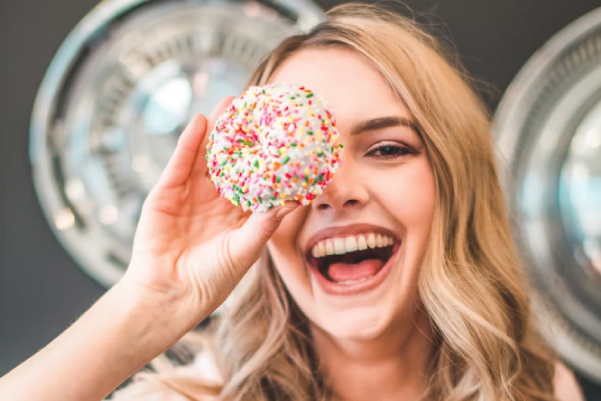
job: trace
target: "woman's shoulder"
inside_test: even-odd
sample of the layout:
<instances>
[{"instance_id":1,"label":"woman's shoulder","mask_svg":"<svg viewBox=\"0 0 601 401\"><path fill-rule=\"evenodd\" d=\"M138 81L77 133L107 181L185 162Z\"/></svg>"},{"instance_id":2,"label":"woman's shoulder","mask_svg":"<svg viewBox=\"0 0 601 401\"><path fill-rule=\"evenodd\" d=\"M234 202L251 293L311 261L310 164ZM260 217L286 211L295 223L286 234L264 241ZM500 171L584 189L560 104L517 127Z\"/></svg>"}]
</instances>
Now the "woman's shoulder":
<instances>
[{"instance_id":1,"label":"woman's shoulder","mask_svg":"<svg viewBox=\"0 0 601 401\"><path fill-rule=\"evenodd\" d=\"M565 365L558 361L555 366L554 386L556 398L560 401L585 401L579 385L574 375Z\"/></svg>"}]
</instances>

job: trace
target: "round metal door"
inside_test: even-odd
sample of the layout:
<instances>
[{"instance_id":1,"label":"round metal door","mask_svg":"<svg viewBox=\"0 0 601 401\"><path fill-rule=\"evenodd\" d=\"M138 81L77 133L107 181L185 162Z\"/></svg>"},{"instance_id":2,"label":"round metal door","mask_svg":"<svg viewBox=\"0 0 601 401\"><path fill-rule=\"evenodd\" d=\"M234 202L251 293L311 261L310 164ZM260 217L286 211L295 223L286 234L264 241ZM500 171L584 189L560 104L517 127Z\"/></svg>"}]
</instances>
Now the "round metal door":
<instances>
[{"instance_id":1,"label":"round metal door","mask_svg":"<svg viewBox=\"0 0 601 401\"><path fill-rule=\"evenodd\" d=\"M525 265L538 292L534 302L535 312L543 322L544 332L567 362L592 379L601 381L601 8L586 15L558 33L529 60L507 90L494 117L493 130L498 149L505 190L514 218L514 232L524 257Z\"/></svg>"},{"instance_id":2,"label":"round metal door","mask_svg":"<svg viewBox=\"0 0 601 401\"><path fill-rule=\"evenodd\" d=\"M38 198L49 223L63 246L89 275L107 287L117 282L128 266L134 234L143 200L158 178L175 147L179 133L195 113L208 114L223 97L240 93L260 59L284 37L308 29L321 20L323 11L310 0L283 0L267 3L252 1L218 0L109 0L100 3L73 30L59 49L46 73L35 102L30 131L30 156Z\"/></svg>"}]
</instances>

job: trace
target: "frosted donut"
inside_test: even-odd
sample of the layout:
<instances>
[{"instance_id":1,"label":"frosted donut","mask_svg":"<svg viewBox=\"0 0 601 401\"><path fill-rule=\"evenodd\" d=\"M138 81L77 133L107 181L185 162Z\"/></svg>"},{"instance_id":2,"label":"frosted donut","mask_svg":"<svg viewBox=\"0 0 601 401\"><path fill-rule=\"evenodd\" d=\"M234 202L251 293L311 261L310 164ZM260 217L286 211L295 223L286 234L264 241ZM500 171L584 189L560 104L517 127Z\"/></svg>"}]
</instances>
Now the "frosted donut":
<instances>
[{"instance_id":1,"label":"frosted donut","mask_svg":"<svg viewBox=\"0 0 601 401\"><path fill-rule=\"evenodd\" d=\"M322 99L312 91L302 86L283 84L274 84L260 87L252 86L233 102L218 119L210 135L207 147L207 162L211 179L220 195L230 200L234 205L242 207L244 211L266 211L287 201L296 201L307 206L330 182L336 170L341 164L340 156L342 145L338 143L339 135L334 118Z\"/></svg>"}]
</instances>

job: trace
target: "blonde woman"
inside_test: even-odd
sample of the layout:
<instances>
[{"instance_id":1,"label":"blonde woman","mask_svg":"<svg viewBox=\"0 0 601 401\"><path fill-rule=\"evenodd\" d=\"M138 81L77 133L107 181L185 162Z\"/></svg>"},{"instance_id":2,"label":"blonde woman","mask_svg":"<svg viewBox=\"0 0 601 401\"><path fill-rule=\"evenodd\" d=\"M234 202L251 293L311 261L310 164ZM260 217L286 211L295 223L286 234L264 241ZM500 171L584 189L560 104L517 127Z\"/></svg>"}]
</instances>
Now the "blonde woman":
<instances>
[{"instance_id":1,"label":"blonde woman","mask_svg":"<svg viewBox=\"0 0 601 401\"><path fill-rule=\"evenodd\" d=\"M212 371L204 363L144 376L115 396L118 401L185 400L313 400L578 401L583 399L571 373L557 362L537 332L529 307L530 292L520 269L497 176L487 114L482 104L452 61L445 57L440 45L411 21L373 6L343 5L329 12L326 20L309 33L287 39L259 65L250 84L285 82L305 85L325 97L335 113L344 146L344 162L331 185L306 208L291 203L266 213L246 214L217 195L208 177L204 154L208 131L231 99L225 99L208 120L199 115L188 125L166 170L145 203L136 237L131 264L123 279L56 340L0 380L0 399L15 401L100 401L123 381L174 344L208 316L225 300L252 265L257 265L235 302L217 322L211 342ZM310 258L312 247L342 239L347 246L339 260ZM380 250L367 260L353 260L353 242L376 242ZM334 279L317 276L335 264L343 265Z\"/></svg>"}]
</instances>

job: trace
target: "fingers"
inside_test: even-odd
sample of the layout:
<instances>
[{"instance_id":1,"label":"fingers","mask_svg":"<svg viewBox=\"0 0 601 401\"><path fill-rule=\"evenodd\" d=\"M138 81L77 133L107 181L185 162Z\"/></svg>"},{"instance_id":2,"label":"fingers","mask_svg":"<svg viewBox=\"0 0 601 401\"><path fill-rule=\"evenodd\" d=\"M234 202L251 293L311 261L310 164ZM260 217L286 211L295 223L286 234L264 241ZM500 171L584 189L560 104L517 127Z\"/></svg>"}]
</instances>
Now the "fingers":
<instances>
[{"instance_id":1,"label":"fingers","mask_svg":"<svg viewBox=\"0 0 601 401\"><path fill-rule=\"evenodd\" d=\"M199 147L206 133L207 121L205 117L199 114L194 117L180 136L174 153L168 163L159 180L159 185L163 187L170 187L182 185L189 177L197 158Z\"/></svg>"},{"instance_id":2,"label":"fingers","mask_svg":"<svg viewBox=\"0 0 601 401\"><path fill-rule=\"evenodd\" d=\"M298 208L299 203L295 202L287 202L285 206L272 209L266 212L253 212L242 227L232 233L232 239L231 244L235 244L235 248L231 252L232 258L237 260L242 267L248 267L256 261L265 245L279 226L284 217Z\"/></svg>"},{"instance_id":3,"label":"fingers","mask_svg":"<svg viewBox=\"0 0 601 401\"><path fill-rule=\"evenodd\" d=\"M199 114L195 116L185 129L178 140L176 149L164 171L161 176L157 185L161 187L171 187L178 186L183 184L192 177L204 176L207 172L207 167L205 158L207 141L218 117L222 114L235 97L230 96L223 99L213 111L210 116L208 122L205 116Z\"/></svg>"},{"instance_id":4,"label":"fingers","mask_svg":"<svg viewBox=\"0 0 601 401\"><path fill-rule=\"evenodd\" d=\"M207 133L204 137L202 141L198 150L200 158L199 156L193 168L192 174L196 177L199 177L207 174L207 169L205 156L206 154L206 147L212 131L215 125L217 120L225 111L230 105L234 98L233 96L228 96L221 101L215 108L210 115L207 122Z\"/></svg>"}]
</instances>

